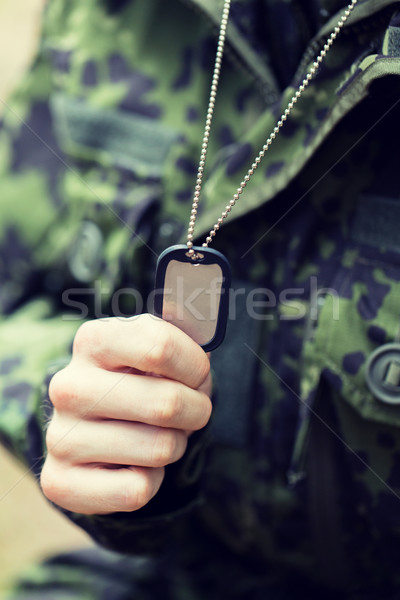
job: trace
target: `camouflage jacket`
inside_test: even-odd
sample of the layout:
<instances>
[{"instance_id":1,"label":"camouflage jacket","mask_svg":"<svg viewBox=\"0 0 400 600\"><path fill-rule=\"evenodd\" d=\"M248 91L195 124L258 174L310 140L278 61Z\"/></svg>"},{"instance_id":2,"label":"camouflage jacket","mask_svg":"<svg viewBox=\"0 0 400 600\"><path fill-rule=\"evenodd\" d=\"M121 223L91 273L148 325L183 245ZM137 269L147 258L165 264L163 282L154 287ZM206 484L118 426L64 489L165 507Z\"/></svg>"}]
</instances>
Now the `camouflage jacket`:
<instances>
[{"instance_id":1,"label":"camouflage jacket","mask_svg":"<svg viewBox=\"0 0 400 600\"><path fill-rule=\"evenodd\" d=\"M102 544L119 552L167 555L183 587L211 581L217 590L224 565L231 570L231 598L262 589L271 581L303 576L338 588L351 597L395 597L400 585L397 555L400 542L400 339L398 298L400 293L399 189L396 127L400 130L400 4L392 0L361 0L265 157L213 244L230 259L233 272L233 305L226 341L212 356L216 392L211 426L193 439L186 457L169 469L159 495L141 512L98 517L69 516ZM0 433L2 441L39 475L45 449L43 434L50 410L46 386L52 374L69 360L71 341L82 319L144 311L158 254L166 247L182 241L187 226L214 59L222 0L85 0L51 0L46 12L41 49L28 75L7 104L0 139ZM234 0L211 138L196 234L201 242L230 198L340 16L344 0Z\"/></svg>"}]
</instances>

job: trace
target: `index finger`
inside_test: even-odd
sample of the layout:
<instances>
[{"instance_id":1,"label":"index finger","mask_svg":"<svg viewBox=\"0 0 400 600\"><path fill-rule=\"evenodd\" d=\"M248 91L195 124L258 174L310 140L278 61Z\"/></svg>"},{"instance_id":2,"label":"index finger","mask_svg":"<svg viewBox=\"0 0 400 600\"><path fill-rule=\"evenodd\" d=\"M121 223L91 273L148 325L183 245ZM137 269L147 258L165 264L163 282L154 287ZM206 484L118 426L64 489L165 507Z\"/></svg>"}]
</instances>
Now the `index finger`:
<instances>
[{"instance_id":1,"label":"index finger","mask_svg":"<svg viewBox=\"0 0 400 600\"><path fill-rule=\"evenodd\" d=\"M194 389L198 388L208 376L210 365L208 357L201 347L182 331L173 325L157 317L148 314L130 318L113 318L88 322L81 326L75 337L73 355L79 357L108 370L134 369L143 372L166 377L180 382Z\"/></svg>"}]
</instances>

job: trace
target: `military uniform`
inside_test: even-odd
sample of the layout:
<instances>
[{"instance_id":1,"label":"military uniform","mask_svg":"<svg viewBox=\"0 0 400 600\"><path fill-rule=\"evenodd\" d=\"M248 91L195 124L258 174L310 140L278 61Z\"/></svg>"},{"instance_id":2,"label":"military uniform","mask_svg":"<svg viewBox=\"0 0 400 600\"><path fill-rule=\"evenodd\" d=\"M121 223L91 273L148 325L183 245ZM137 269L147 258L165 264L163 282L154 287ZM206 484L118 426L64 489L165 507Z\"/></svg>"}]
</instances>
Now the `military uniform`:
<instances>
[{"instance_id":1,"label":"military uniform","mask_svg":"<svg viewBox=\"0 0 400 600\"><path fill-rule=\"evenodd\" d=\"M400 580L397 557L400 540L400 341L399 316L400 268L398 162L396 147L400 136L400 5L392 0L361 0L214 241L232 264L234 292L226 342L211 356L215 388L212 424L192 438L186 457L169 468L158 496L137 513L96 517L68 514L108 550L56 558L37 570L12 597L29 598L281 598L291 597L399 598ZM47 8L42 42L37 59L6 111L0 141L0 309L0 439L39 475L43 459L45 425L51 413L46 387L52 374L68 362L72 338L82 319L143 311L152 286L156 257L166 247L184 240L200 148L222 2L207 0L86 0L53 0ZM200 243L229 200L339 18L344 0L234 0L208 155L206 177L196 229Z\"/></svg>"}]
</instances>

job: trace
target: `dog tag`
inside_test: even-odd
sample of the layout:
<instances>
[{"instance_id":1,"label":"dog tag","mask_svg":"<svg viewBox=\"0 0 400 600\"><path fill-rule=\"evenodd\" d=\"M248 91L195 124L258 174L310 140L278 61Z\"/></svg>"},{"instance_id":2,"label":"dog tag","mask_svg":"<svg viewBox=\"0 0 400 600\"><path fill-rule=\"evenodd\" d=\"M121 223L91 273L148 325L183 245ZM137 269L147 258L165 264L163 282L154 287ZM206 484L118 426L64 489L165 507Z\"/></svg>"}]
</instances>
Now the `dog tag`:
<instances>
[{"instance_id":1,"label":"dog tag","mask_svg":"<svg viewBox=\"0 0 400 600\"><path fill-rule=\"evenodd\" d=\"M166 249L160 256L157 264L154 307L156 315L175 325L186 333L206 351L211 351L220 345L224 338L228 314L229 302L229 290L231 277L229 264L226 258L219 252L210 248L198 247L193 247L195 258L191 258L188 254L188 249L186 245L177 245Z\"/></svg>"}]
</instances>

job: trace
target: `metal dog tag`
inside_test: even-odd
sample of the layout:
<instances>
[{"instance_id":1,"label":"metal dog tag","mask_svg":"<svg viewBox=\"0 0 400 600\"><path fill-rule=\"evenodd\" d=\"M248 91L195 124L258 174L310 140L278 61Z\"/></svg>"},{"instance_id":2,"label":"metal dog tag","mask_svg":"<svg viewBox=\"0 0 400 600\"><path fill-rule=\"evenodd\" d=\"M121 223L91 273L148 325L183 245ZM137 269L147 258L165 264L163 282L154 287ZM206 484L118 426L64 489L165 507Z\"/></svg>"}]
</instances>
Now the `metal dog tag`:
<instances>
[{"instance_id":1,"label":"metal dog tag","mask_svg":"<svg viewBox=\"0 0 400 600\"><path fill-rule=\"evenodd\" d=\"M186 245L177 245L166 249L160 256L157 264L154 307L156 315L175 325L186 333L206 351L211 351L220 345L224 338L228 314L229 302L229 290L231 277L229 264L226 258L219 252L209 248L199 247L193 247L195 258L188 257L188 249Z\"/></svg>"}]
</instances>

